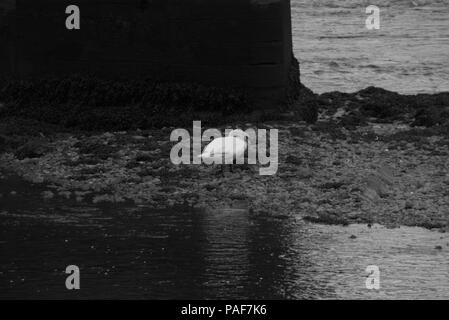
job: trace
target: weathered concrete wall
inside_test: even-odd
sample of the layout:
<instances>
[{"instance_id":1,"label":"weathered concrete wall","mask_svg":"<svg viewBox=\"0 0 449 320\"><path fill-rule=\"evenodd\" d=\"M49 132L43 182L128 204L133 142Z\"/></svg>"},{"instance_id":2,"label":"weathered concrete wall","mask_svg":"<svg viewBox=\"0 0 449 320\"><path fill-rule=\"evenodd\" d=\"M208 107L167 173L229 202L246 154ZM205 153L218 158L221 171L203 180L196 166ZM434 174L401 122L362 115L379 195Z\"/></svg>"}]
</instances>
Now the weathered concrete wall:
<instances>
[{"instance_id":1,"label":"weathered concrete wall","mask_svg":"<svg viewBox=\"0 0 449 320\"><path fill-rule=\"evenodd\" d=\"M288 86L292 47L291 36L290 0L48 0L0 0L1 7L8 7L0 13L1 39L2 43L0 69L4 73L11 73L19 77L88 73L106 77L147 77L165 81L188 82L193 81L216 86L232 86L246 88L261 98L282 99ZM70 4L78 5L81 12L81 30L67 30L65 26L66 17L65 8Z\"/></svg>"},{"instance_id":2,"label":"weathered concrete wall","mask_svg":"<svg viewBox=\"0 0 449 320\"><path fill-rule=\"evenodd\" d=\"M14 55L11 36L12 34L13 23L11 14L14 12L16 1L14 0L0 0L0 77L7 77L11 76L14 69L14 60L13 62Z\"/></svg>"}]
</instances>

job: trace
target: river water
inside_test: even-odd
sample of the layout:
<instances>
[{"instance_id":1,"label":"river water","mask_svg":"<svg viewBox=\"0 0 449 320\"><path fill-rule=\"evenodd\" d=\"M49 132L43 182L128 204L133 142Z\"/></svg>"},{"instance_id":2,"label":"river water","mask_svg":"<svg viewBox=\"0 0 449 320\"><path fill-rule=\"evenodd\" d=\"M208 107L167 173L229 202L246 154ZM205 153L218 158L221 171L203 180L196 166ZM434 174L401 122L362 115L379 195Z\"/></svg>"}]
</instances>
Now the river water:
<instances>
[{"instance_id":1,"label":"river water","mask_svg":"<svg viewBox=\"0 0 449 320\"><path fill-rule=\"evenodd\" d=\"M449 91L449 0L380 0L376 1L362 0L291 0L293 29L294 51L301 64L301 79L303 83L317 93L332 91L354 92L372 85L407 94L428 93ZM365 11L368 5L377 5L380 10L380 30L368 30L365 25L365 21L368 16Z\"/></svg>"},{"instance_id":2,"label":"river water","mask_svg":"<svg viewBox=\"0 0 449 320\"><path fill-rule=\"evenodd\" d=\"M19 298L57 299L65 298L170 299L186 298L195 299L251 298L256 299L340 299L449 298L449 235L417 228L387 229L381 226L351 225L347 227L310 224L296 217L285 219L253 215L243 210L221 210L214 212L203 212L186 209L168 210L151 210L144 207L128 206L92 206L61 198L45 201L40 198L41 186L28 184L16 179L6 179L0 183L0 263L0 298L14 299ZM65 270L68 265L79 266L81 274L81 290L70 291L65 288ZM366 267L374 264L380 269L380 290L366 289ZM17 194L10 194L13 189Z\"/></svg>"}]
</instances>

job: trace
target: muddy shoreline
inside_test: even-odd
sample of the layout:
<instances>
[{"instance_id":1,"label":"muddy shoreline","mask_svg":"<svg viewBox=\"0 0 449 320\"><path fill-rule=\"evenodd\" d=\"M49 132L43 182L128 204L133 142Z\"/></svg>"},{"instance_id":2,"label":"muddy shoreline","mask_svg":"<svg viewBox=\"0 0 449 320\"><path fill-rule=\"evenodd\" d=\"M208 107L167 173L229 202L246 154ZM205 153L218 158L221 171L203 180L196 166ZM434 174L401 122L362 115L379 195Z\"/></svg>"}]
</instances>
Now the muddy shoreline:
<instances>
[{"instance_id":1,"label":"muddy shoreline","mask_svg":"<svg viewBox=\"0 0 449 320\"><path fill-rule=\"evenodd\" d=\"M254 128L279 129L279 170L275 176L259 176L257 164L241 166L233 173L227 172L223 178L218 167L201 165L173 165L169 158L171 147L176 143L170 142L170 132L177 127L84 131L0 112L0 169L16 174L28 181L47 186L41 197L46 201L59 197L90 203L132 203L157 208L185 206L206 210L221 208L244 208L256 215L267 215L283 218L294 215L309 221L328 224L377 223L392 227L404 225L449 231L449 173L448 169L449 141L449 93L430 95L404 96L378 88L368 88L352 94L330 93L319 95L310 94L284 113L284 119L258 119L241 117L237 122L225 118L219 128ZM295 115L315 109L319 112L318 121L310 125Z\"/></svg>"}]
</instances>

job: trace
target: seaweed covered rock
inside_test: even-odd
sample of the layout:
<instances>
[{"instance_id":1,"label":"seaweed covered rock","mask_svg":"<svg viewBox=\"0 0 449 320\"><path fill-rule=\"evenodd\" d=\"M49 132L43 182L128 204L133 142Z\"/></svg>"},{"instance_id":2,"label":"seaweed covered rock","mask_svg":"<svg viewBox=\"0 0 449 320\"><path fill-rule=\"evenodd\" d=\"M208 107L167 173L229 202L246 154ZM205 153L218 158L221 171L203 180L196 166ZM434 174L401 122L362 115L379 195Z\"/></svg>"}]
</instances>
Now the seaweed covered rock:
<instances>
[{"instance_id":1,"label":"seaweed covered rock","mask_svg":"<svg viewBox=\"0 0 449 320\"><path fill-rule=\"evenodd\" d=\"M434 94L402 95L398 93L375 87L370 87L353 93L331 92L322 94L317 97L317 101L319 109L331 114L335 113L340 109L347 110L345 116L341 118L342 125L350 127L354 125L364 124L368 118L377 119L383 122L390 122L398 120L410 122L417 126L432 126L447 123L449 118L449 92Z\"/></svg>"},{"instance_id":2,"label":"seaweed covered rock","mask_svg":"<svg viewBox=\"0 0 449 320\"><path fill-rule=\"evenodd\" d=\"M40 152L32 152L40 148L34 148L35 141L42 141L42 146L46 143L44 138L52 135L56 133L63 133L68 131L60 126L56 126L30 119L26 119L15 117L0 117L0 152L19 153L25 158L29 155L40 155Z\"/></svg>"},{"instance_id":3,"label":"seaweed covered rock","mask_svg":"<svg viewBox=\"0 0 449 320\"><path fill-rule=\"evenodd\" d=\"M6 137L4 137L0 135L0 152L1 152L5 151L6 147L6 141L7 141Z\"/></svg>"},{"instance_id":4,"label":"seaweed covered rock","mask_svg":"<svg viewBox=\"0 0 449 320\"><path fill-rule=\"evenodd\" d=\"M50 150L47 145L45 140L41 139L35 139L28 142L24 145L22 147L18 148L15 154L17 158L17 159L22 160L27 158L31 159L34 158L38 158L44 155Z\"/></svg>"},{"instance_id":5,"label":"seaweed covered rock","mask_svg":"<svg viewBox=\"0 0 449 320\"><path fill-rule=\"evenodd\" d=\"M423 108L419 109L415 114L414 119L412 126L419 126L432 127L430 126L449 124L449 107L441 108L442 107L429 106L431 107Z\"/></svg>"},{"instance_id":6,"label":"seaweed covered rock","mask_svg":"<svg viewBox=\"0 0 449 320\"><path fill-rule=\"evenodd\" d=\"M317 99L317 95L315 94L309 89L303 85L300 81L300 73L299 62L292 53L291 65L289 75L288 109L293 109L296 118L303 120L310 124L315 123L318 119L318 113L319 105Z\"/></svg>"},{"instance_id":7,"label":"seaweed covered rock","mask_svg":"<svg viewBox=\"0 0 449 320\"><path fill-rule=\"evenodd\" d=\"M347 129L355 129L360 126L366 125L367 121L366 116L365 116L358 110L352 110L340 119L339 124Z\"/></svg>"},{"instance_id":8,"label":"seaweed covered rock","mask_svg":"<svg viewBox=\"0 0 449 320\"><path fill-rule=\"evenodd\" d=\"M299 100L295 103L294 112L295 112L297 117L307 123L312 124L318 121L318 115L319 105L314 97L304 97L304 98L297 99Z\"/></svg>"},{"instance_id":9,"label":"seaweed covered rock","mask_svg":"<svg viewBox=\"0 0 449 320\"><path fill-rule=\"evenodd\" d=\"M208 112L213 112L215 116L207 118L212 121L226 116L252 112L254 107L247 98L246 93L235 89L208 87L198 84L166 83L155 83L149 80L108 80L74 76L70 78L52 78L22 81L11 81L5 84L0 90L0 100L11 107L1 112L1 117L17 117L88 130L116 130L151 127L162 127L168 125L185 125L193 120L202 119L201 115Z\"/></svg>"},{"instance_id":10,"label":"seaweed covered rock","mask_svg":"<svg viewBox=\"0 0 449 320\"><path fill-rule=\"evenodd\" d=\"M360 103L360 108L363 113L369 116L382 119L396 119L401 115L410 111L410 107L406 98L398 93L375 87L369 87L358 92L358 95Z\"/></svg>"}]
</instances>

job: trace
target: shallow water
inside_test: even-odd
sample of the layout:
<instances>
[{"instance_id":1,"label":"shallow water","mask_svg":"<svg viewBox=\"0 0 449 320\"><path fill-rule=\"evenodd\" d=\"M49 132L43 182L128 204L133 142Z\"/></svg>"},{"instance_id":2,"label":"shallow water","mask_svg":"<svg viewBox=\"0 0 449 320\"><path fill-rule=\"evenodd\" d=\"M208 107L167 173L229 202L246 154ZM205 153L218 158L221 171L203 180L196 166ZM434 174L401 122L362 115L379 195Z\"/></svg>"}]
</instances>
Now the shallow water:
<instances>
[{"instance_id":1,"label":"shallow water","mask_svg":"<svg viewBox=\"0 0 449 320\"><path fill-rule=\"evenodd\" d=\"M0 218L0 298L118 298L122 299L169 298L210 299L219 298L288 298L344 299L353 298L449 298L449 235L417 228L386 229L379 226L352 225L348 227L308 224L297 218L284 219L251 215L243 210L224 210L208 213L189 210L149 210L144 207L110 206L96 207L78 204L71 200L54 199L46 202L39 198L40 188L14 179L0 182L1 201ZM76 264L81 270L81 291L69 291L65 289L65 267ZM380 269L380 290L368 290L365 285L367 265L377 265ZM16 190L18 195L9 195L10 190Z\"/></svg>"},{"instance_id":2,"label":"shallow water","mask_svg":"<svg viewBox=\"0 0 449 320\"><path fill-rule=\"evenodd\" d=\"M302 0L292 0L292 18L294 51L301 64L301 79L303 83L317 93L332 91L352 92L370 86L376 86L408 94L449 91L449 0L382 0L374 2L363 0L322 0L318 1ZM380 30L368 30L365 26L365 21L368 16L365 12L366 7L372 4L380 7Z\"/></svg>"}]
</instances>

